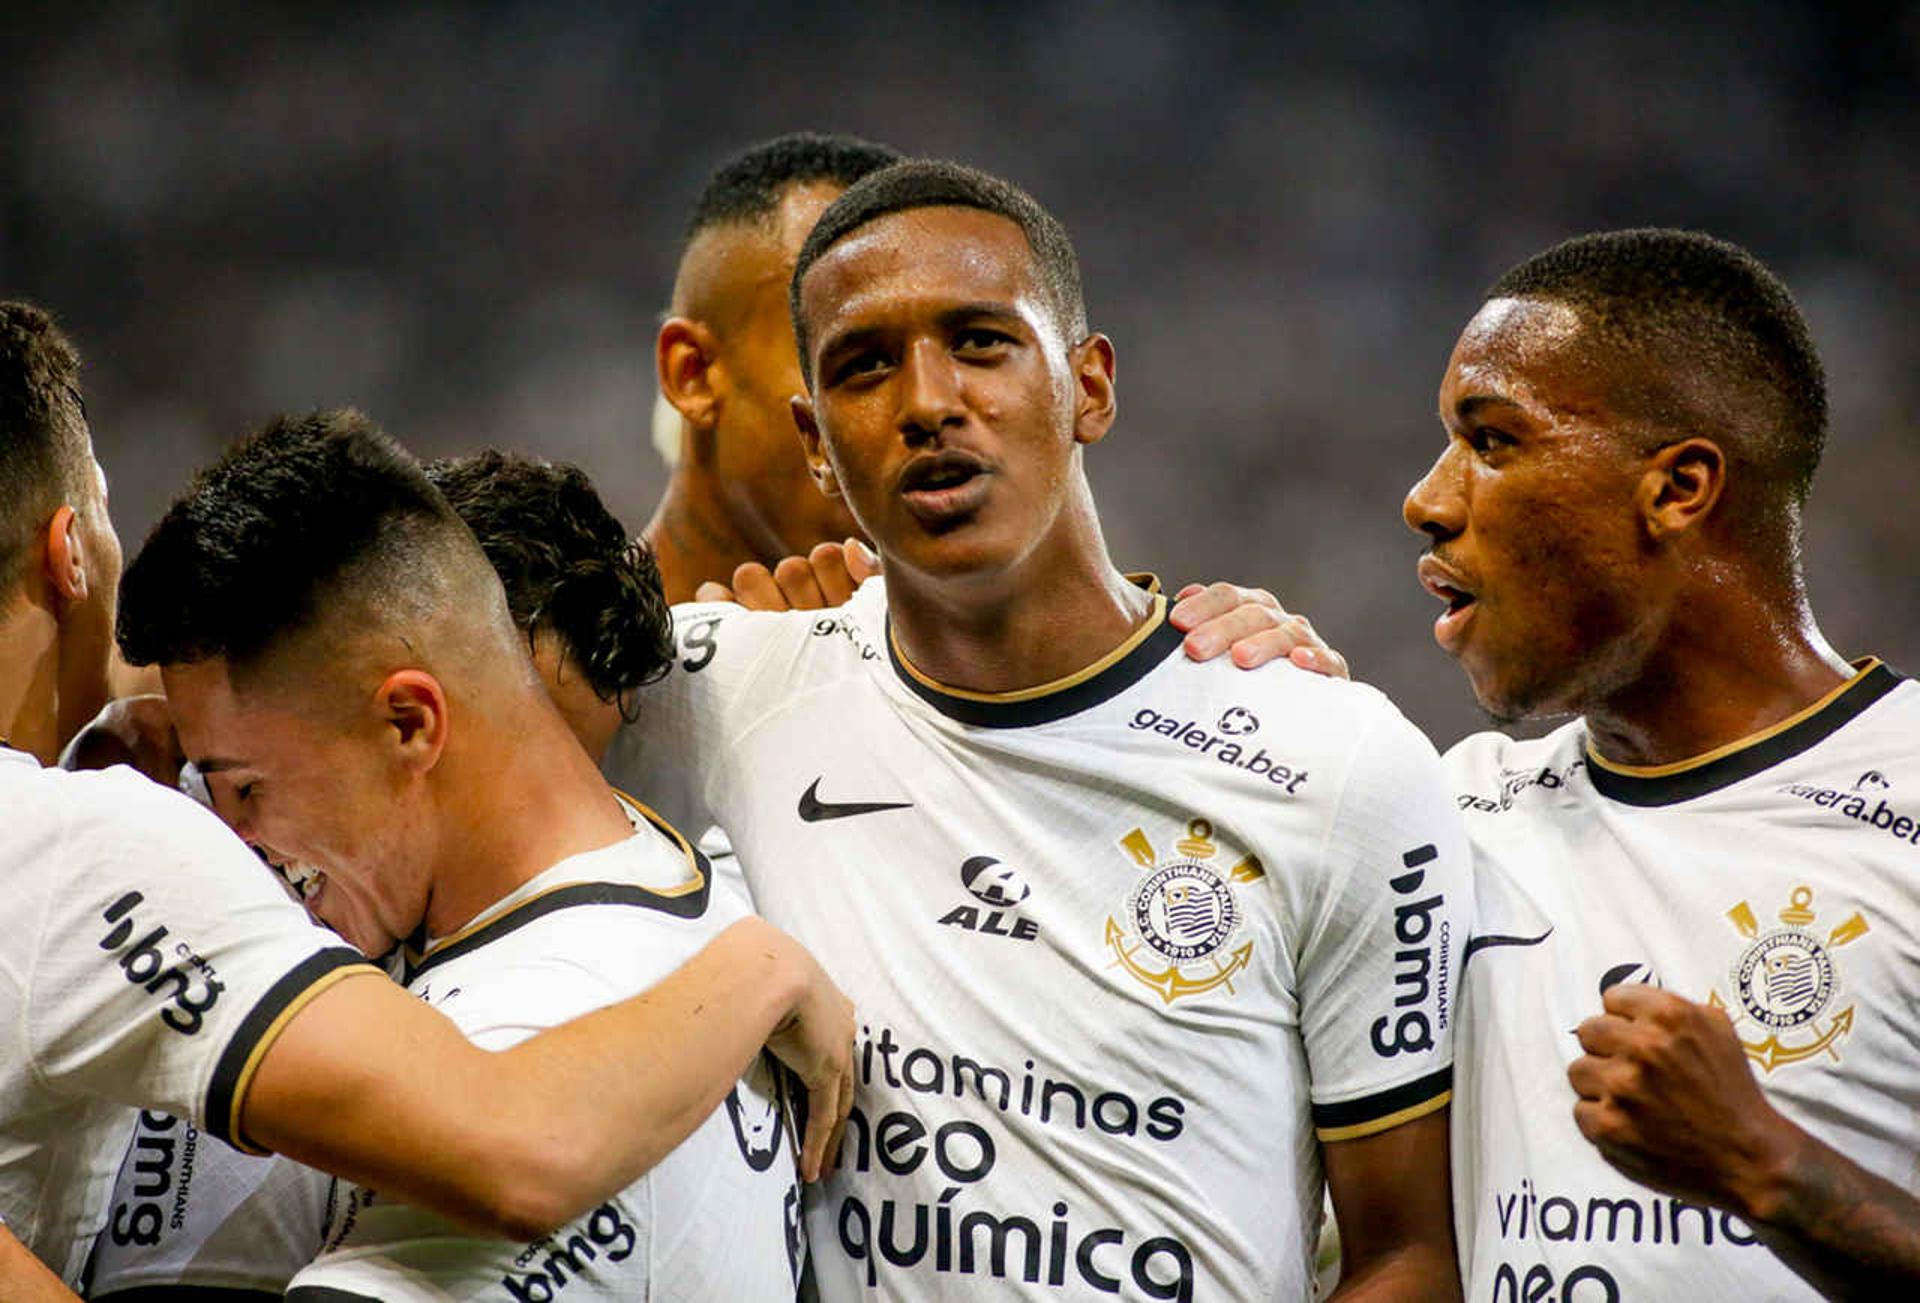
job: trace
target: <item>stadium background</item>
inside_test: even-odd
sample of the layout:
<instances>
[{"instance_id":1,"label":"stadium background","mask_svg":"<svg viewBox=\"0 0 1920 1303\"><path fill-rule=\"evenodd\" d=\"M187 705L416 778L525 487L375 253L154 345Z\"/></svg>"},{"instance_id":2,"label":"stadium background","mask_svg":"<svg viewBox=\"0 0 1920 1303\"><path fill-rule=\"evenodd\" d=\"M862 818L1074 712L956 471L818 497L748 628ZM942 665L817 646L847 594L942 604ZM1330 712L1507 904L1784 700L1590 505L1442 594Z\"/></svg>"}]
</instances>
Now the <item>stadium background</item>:
<instances>
[{"instance_id":1,"label":"stadium background","mask_svg":"<svg viewBox=\"0 0 1920 1303\"><path fill-rule=\"evenodd\" d=\"M427 6L56 5L0 7L0 289L55 308L87 352L90 414L130 550L196 464L275 410L356 403L425 456L500 445L582 463L632 527L644 524L665 475L648 441L654 323L668 291L684 214L712 164L737 147L791 128L855 131L917 153L954 156L1017 179L1063 216L1081 251L1093 322L1118 344L1122 420L1089 460L1116 558L1169 578L1227 577L1274 586L1443 744L1479 720L1459 675L1429 641L1434 605L1411 580L1417 544L1398 522L1399 497L1440 447L1433 392L1450 344L1486 284L1514 261L1567 234L1647 222L1701 227L1748 245L1784 274L1812 319L1830 371L1834 430L1810 518L1808 558L1814 604L1837 647L1920 668L1915 572L1920 547L1920 167L1920 8L1769 4L1659 6L1375 3L1285 11L1173 0L976 4L610 6L548 3Z\"/></svg>"}]
</instances>

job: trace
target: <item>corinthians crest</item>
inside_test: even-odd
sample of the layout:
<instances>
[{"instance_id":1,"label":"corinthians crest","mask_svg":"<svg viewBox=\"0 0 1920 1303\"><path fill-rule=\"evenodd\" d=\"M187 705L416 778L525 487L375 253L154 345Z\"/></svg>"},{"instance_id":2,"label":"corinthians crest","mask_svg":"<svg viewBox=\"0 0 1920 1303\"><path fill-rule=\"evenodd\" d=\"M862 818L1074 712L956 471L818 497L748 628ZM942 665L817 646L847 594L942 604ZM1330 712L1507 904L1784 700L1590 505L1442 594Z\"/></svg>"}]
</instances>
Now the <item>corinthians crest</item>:
<instances>
[{"instance_id":1,"label":"corinthians crest","mask_svg":"<svg viewBox=\"0 0 1920 1303\"><path fill-rule=\"evenodd\" d=\"M1789 904L1777 913L1783 926L1763 931L1750 905L1743 900L1726 915L1749 942L1729 970L1733 1001L1724 1000L1716 989L1708 1001L1728 1014L1748 1055L1767 1072L1826 1052L1838 1060L1837 1045L1853 1028L1855 1005L1837 1008L1843 992L1833 953L1868 932L1870 924L1858 910L1823 936L1816 930L1812 888L1801 884L1791 891Z\"/></svg>"},{"instance_id":2,"label":"corinthians crest","mask_svg":"<svg viewBox=\"0 0 1920 1303\"><path fill-rule=\"evenodd\" d=\"M1175 856L1162 861L1142 829L1133 829L1118 844L1143 871L1105 925L1105 939L1122 969L1160 995L1166 1004L1224 986L1231 993L1233 977L1248 966L1254 949L1251 940L1233 945L1244 919L1232 884L1256 881L1265 874L1257 858L1247 855L1229 868L1215 863L1221 856L1209 821L1198 817L1187 824L1187 836L1175 843Z\"/></svg>"}]
</instances>

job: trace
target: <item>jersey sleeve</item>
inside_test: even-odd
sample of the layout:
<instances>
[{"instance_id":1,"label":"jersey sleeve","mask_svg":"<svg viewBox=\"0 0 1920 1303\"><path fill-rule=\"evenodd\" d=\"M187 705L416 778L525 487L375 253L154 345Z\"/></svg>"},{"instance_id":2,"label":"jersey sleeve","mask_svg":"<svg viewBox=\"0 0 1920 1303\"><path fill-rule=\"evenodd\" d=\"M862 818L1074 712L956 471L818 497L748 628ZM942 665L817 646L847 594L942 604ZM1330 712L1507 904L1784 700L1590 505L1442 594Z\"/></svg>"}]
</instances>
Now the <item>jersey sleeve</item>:
<instances>
[{"instance_id":1,"label":"jersey sleeve","mask_svg":"<svg viewBox=\"0 0 1920 1303\"><path fill-rule=\"evenodd\" d=\"M1380 1132L1440 1109L1451 1099L1453 974L1472 914L1470 849L1431 743L1388 706L1380 718L1361 735L1326 835L1324 893L1311 913L1298 962L1301 1025L1310 1068L1312 1121L1322 1142L1355 1139Z\"/></svg>"},{"instance_id":2,"label":"jersey sleeve","mask_svg":"<svg viewBox=\"0 0 1920 1303\"><path fill-rule=\"evenodd\" d=\"M754 686L779 659L776 650L807 617L804 613L753 612L733 603L692 603L673 606L676 653L667 676L640 691L635 721L620 729L603 760L602 769L612 786L653 808L676 827L699 831L717 823L708 799L713 779L728 751L728 740L742 728L755 708Z\"/></svg>"},{"instance_id":3,"label":"jersey sleeve","mask_svg":"<svg viewBox=\"0 0 1920 1303\"><path fill-rule=\"evenodd\" d=\"M65 807L45 854L58 873L34 875L46 885L28 973L25 1030L31 1069L51 1090L174 1113L231 1143L244 1145L236 1124L253 1071L283 1026L316 995L347 975L373 970L336 936L312 923L250 851L212 815L186 799L122 768L93 774L55 776L66 790L50 794Z\"/></svg>"}]
</instances>

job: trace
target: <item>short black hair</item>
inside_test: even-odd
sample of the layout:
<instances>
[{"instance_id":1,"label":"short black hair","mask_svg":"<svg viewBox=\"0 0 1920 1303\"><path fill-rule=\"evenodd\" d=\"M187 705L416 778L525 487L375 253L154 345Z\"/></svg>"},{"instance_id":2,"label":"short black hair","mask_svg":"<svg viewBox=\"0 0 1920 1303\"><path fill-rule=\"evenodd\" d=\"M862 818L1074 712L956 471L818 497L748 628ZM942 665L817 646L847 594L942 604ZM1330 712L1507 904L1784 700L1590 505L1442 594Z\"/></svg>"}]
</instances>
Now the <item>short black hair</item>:
<instances>
[{"instance_id":1,"label":"short black hair","mask_svg":"<svg viewBox=\"0 0 1920 1303\"><path fill-rule=\"evenodd\" d=\"M1796 508L1807 497L1824 445L1829 417L1824 370L1808 326L1786 285L1755 256L1734 244L1694 230L1639 228L1587 234L1556 245L1514 267L1489 289L1486 298L1526 298L1562 302L1573 308L1594 331L1595 342L1628 355L1648 371L1674 377L1679 385L1657 385L1621 414L1644 421L1665 437L1704 435L1721 440L1729 457L1752 468L1760 481ZM1701 396L1715 429L1684 428L1701 414L1695 404L1674 403L1673 390L1682 387Z\"/></svg>"},{"instance_id":2,"label":"short black hair","mask_svg":"<svg viewBox=\"0 0 1920 1303\"><path fill-rule=\"evenodd\" d=\"M195 479L154 528L122 578L116 636L123 655L134 665L192 663L221 657L239 667L255 662L284 639L312 626L356 575L369 566L404 570L432 563L451 533L472 546L465 526L411 455L359 411L342 409L277 419L236 444Z\"/></svg>"},{"instance_id":3,"label":"short black hair","mask_svg":"<svg viewBox=\"0 0 1920 1303\"><path fill-rule=\"evenodd\" d=\"M80 360L76 349L49 313L29 302L0 301L0 586L13 581L32 554L32 538L59 506L87 495L87 486L81 481L90 444L79 387Z\"/></svg>"},{"instance_id":4,"label":"short black hair","mask_svg":"<svg viewBox=\"0 0 1920 1303\"><path fill-rule=\"evenodd\" d=\"M631 692L662 677L671 666L674 649L672 621L656 560L643 541L632 538L603 502L585 472L578 468L489 450L478 455L431 461L423 469L471 530L503 584L512 618L531 643L542 629L552 631L601 699L631 711Z\"/></svg>"},{"instance_id":5,"label":"short black hair","mask_svg":"<svg viewBox=\"0 0 1920 1303\"><path fill-rule=\"evenodd\" d=\"M1020 227L1030 247L1057 323L1068 344L1077 343L1088 331L1078 260L1067 232L1058 219L1029 194L1011 182L948 160L917 159L899 162L858 181L824 211L799 252L790 286L790 308L803 373L811 384L810 340L801 308L801 285L812 264L836 242L876 219L899 212L930 207L961 207L979 209L1006 218Z\"/></svg>"},{"instance_id":6,"label":"short black hair","mask_svg":"<svg viewBox=\"0 0 1920 1303\"><path fill-rule=\"evenodd\" d=\"M712 174L694 206L687 227L688 240L714 226L764 220L777 209L786 191L795 185L824 184L847 188L866 176L900 160L902 155L892 147L850 135L794 132L755 144L722 162Z\"/></svg>"}]
</instances>

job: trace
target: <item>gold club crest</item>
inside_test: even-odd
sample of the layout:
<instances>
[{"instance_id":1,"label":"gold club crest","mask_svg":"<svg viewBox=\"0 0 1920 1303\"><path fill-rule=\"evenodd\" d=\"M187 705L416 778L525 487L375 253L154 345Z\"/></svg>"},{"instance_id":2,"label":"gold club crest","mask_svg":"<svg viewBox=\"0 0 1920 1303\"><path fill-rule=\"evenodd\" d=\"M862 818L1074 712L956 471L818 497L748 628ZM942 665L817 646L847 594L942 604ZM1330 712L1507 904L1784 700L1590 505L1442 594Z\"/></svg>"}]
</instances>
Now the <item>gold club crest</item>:
<instances>
[{"instance_id":1,"label":"gold club crest","mask_svg":"<svg viewBox=\"0 0 1920 1303\"><path fill-rule=\"evenodd\" d=\"M1710 1004L1727 1012L1748 1055L1767 1072L1826 1052L1838 1061L1838 1043L1853 1029L1855 1005L1837 1008L1843 991L1833 952L1868 933L1870 924L1858 910L1823 936L1816 930L1812 888L1802 885L1793 888L1788 905L1777 913L1782 926L1763 931L1749 902L1741 901L1726 916L1748 941L1729 971L1733 1000L1723 999L1717 989L1709 995Z\"/></svg>"},{"instance_id":2,"label":"gold club crest","mask_svg":"<svg viewBox=\"0 0 1920 1303\"><path fill-rule=\"evenodd\" d=\"M1142 829L1135 828L1120 839L1119 846L1143 872L1129 889L1119 909L1105 920L1105 939L1119 965L1168 1003L1223 987L1232 993L1232 979L1250 964L1253 942L1233 944L1245 920L1232 884L1254 882L1265 875L1257 858L1248 854L1223 873L1214 863L1221 855L1209 820L1197 817L1187 824L1187 836L1175 843L1175 855L1162 861Z\"/></svg>"}]
</instances>

